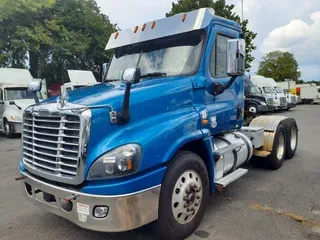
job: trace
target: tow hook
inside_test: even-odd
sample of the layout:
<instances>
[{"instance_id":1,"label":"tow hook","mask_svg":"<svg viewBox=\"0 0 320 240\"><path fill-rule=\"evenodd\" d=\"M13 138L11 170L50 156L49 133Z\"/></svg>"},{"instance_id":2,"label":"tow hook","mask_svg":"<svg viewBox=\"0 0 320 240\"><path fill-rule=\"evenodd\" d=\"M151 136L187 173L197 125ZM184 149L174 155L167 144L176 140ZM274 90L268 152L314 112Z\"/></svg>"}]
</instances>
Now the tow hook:
<instances>
[{"instance_id":1,"label":"tow hook","mask_svg":"<svg viewBox=\"0 0 320 240\"><path fill-rule=\"evenodd\" d=\"M25 176L19 176L21 177L16 177L15 180L17 181L22 180L26 178Z\"/></svg>"}]
</instances>

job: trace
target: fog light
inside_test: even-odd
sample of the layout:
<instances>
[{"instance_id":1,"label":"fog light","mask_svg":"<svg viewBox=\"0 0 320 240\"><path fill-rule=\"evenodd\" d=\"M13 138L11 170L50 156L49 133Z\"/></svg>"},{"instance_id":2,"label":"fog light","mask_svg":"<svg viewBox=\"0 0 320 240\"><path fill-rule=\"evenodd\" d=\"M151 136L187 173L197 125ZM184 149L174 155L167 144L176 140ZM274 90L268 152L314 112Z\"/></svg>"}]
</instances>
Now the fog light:
<instances>
[{"instance_id":1,"label":"fog light","mask_svg":"<svg viewBox=\"0 0 320 240\"><path fill-rule=\"evenodd\" d=\"M94 209L93 214L95 218L105 218L107 216L109 209L109 207L105 206L96 206Z\"/></svg>"}]
</instances>

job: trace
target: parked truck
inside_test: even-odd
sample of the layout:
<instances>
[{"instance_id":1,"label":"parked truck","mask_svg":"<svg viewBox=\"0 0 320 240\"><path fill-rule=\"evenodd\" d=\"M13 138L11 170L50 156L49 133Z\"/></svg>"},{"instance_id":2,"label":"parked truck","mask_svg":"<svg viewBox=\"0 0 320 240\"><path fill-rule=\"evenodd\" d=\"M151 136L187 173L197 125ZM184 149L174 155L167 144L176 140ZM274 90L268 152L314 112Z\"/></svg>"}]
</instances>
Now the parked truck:
<instances>
[{"instance_id":1,"label":"parked truck","mask_svg":"<svg viewBox=\"0 0 320 240\"><path fill-rule=\"evenodd\" d=\"M23 110L30 105L35 103L32 92L28 92L28 84L33 81L33 78L29 71L25 69L0 68L0 132L4 133L8 137L12 137L14 134L21 133L21 129L22 121ZM39 93L39 98L42 98Z\"/></svg>"},{"instance_id":2,"label":"parked truck","mask_svg":"<svg viewBox=\"0 0 320 240\"><path fill-rule=\"evenodd\" d=\"M276 81L272 78L265 78L268 84L273 87L276 99L279 100L280 105L279 109L288 109L288 107L286 95L281 87L279 87ZM291 99L290 100L291 102Z\"/></svg>"},{"instance_id":3,"label":"parked truck","mask_svg":"<svg viewBox=\"0 0 320 240\"><path fill-rule=\"evenodd\" d=\"M133 28L112 33L105 50L113 50L114 54L106 72L104 83L63 93L57 98L52 98L28 108L24 111L22 157L20 164L21 180L26 197L33 203L82 227L96 231L113 232L127 231L152 222L157 233L164 239L183 239L194 232L203 218L210 193L222 189L248 172L242 165L254 156L256 161L265 161L270 168L277 169L282 166L284 158L293 158L298 142L298 129L294 119L280 116L261 116L254 119L248 127L242 127L244 107L244 79L245 45L241 28L238 23L216 16L213 9L205 8L146 23ZM30 83L30 90L39 91L41 87ZM123 81L122 85L112 85L110 81Z\"/></svg>"},{"instance_id":4,"label":"parked truck","mask_svg":"<svg viewBox=\"0 0 320 240\"><path fill-rule=\"evenodd\" d=\"M258 87L261 93L265 98L268 106L276 110L280 109L280 100L276 97L276 93L273 87L270 86L265 77L258 75L251 75L250 77L250 81Z\"/></svg>"},{"instance_id":5,"label":"parked truck","mask_svg":"<svg viewBox=\"0 0 320 240\"><path fill-rule=\"evenodd\" d=\"M320 89L315 85L317 84L297 84L296 86L296 90L297 94L301 100L301 102L306 104L307 102L308 104L319 103L320 101Z\"/></svg>"},{"instance_id":6,"label":"parked truck","mask_svg":"<svg viewBox=\"0 0 320 240\"><path fill-rule=\"evenodd\" d=\"M76 89L82 88L87 86L94 85L98 83L92 71L76 70L68 70L68 74L70 82L65 83L63 86L68 92L73 90Z\"/></svg>"},{"instance_id":7,"label":"parked truck","mask_svg":"<svg viewBox=\"0 0 320 240\"><path fill-rule=\"evenodd\" d=\"M244 81L244 95L245 93L244 106L245 116L249 116L250 115L254 116L258 115L262 113L270 112L274 110L274 106L267 105L265 97L263 96L258 87L251 82L249 78L245 78Z\"/></svg>"}]
</instances>

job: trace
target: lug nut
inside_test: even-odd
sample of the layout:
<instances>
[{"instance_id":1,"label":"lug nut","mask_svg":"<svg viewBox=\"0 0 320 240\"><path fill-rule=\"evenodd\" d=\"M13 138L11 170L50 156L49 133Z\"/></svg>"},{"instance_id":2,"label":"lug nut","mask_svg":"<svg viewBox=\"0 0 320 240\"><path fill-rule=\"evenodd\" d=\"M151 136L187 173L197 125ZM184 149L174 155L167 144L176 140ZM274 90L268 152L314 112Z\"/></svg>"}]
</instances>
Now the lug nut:
<instances>
[{"instance_id":1,"label":"lug nut","mask_svg":"<svg viewBox=\"0 0 320 240\"><path fill-rule=\"evenodd\" d=\"M183 199L185 202L187 200L187 196L184 196Z\"/></svg>"},{"instance_id":2,"label":"lug nut","mask_svg":"<svg viewBox=\"0 0 320 240\"><path fill-rule=\"evenodd\" d=\"M188 204L184 204L184 208L187 208L188 206Z\"/></svg>"},{"instance_id":3,"label":"lug nut","mask_svg":"<svg viewBox=\"0 0 320 240\"><path fill-rule=\"evenodd\" d=\"M192 206L191 211L195 211L195 208L193 207Z\"/></svg>"},{"instance_id":4,"label":"lug nut","mask_svg":"<svg viewBox=\"0 0 320 240\"><path fill-rule=\"evenodd\" d=\"M197 207L198 205L199 207L199 203L196 202L194 205Z\"/></svg>"},{"instance_id":5,"label":"lug nut","mask_svg":"<svg viewBox=\"0 0 320 240\"><path fill-rule=\"evenodd\" d=\"M191 208L187 208L187 212L190 212L191 210Z\"/></svg>"},{"instance_id":6,"label":"lug nut","mask_svg":"<svg viewBox=\"0 0 320 240\"><path fill-rule=\"evenodd\" d=\"M199 200L200 198L200 196L195 196L197 197L195 198Z\"/></svg>"}]
</instances>

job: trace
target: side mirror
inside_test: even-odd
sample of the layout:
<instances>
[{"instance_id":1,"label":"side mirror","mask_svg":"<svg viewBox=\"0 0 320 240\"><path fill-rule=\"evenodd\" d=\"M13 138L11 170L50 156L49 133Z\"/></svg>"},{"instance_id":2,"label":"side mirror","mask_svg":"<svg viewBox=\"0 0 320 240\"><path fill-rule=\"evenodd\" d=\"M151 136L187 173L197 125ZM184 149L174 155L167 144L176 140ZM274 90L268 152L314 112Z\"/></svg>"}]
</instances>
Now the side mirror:
<instances>
[{"instance_id":1,"label":"side mirror","mask_svg":"<svg viewBox=\"0 0 320 240\"><path fill-rule=\"evenodd\" d=\"M129 84L138 83L140 81L141 73L140 68L128 68L123 72L122 77L122 82L126 84L131 83Z\"/></svg>"},{"instance_id":2,"label":"side mirror","mask_svg":"<svg viewBox=\"0 0 320 240\"><path fill-rule=\"evenodd\" d=\"M37 92L40 92L42 87L42 81L31 81L28 86L28 90L31 92L33 92L35 103L39 103L39 99L37 95Z\"/></svg>"},{"instance_id":3,"label":"side mirror","mask_svg":"<svg viewBox=\"0 0 320 240\"><path fill-rule=\"evenodd\" d=\"M109 63L103 63L102 68L102 79L105 79L105 76L107 72L107 70Z\"/></svg>"},{"instance_id":4,"label":"side mirror","mask_svg":"<svg viewBox=\"0 0 320 240\"><path fill-rule=\"evenodd\" d=\"M28 90L31 92L37 92L41 91L42 85L42 81L31 81L28 86Z\"/></svg>"},{"instance_id":5,"label":"side mirror","mask_svg":"<svg viewBox=\"0 0 320 240\"><path fill-rule=\"evenodd\" d=\"M244 75L245 71L245 43L244 39L231 39L233 40L228 40L227 45L227 74L230 76L239 76Z\"/></svg>"},{"instance_id":6,"label":"side mirror","mask_svg":"<svg viewBox=\"0 0 320 240\"><path fill-rule=\"evenodd\" d=\"M15 105L15 101L9 101L9 105Z\"/></svg>"}]
</instances>

